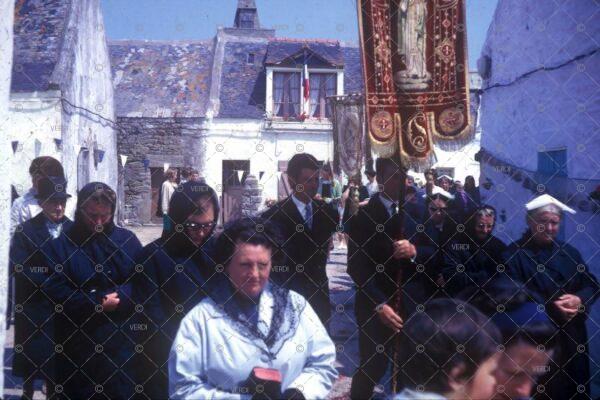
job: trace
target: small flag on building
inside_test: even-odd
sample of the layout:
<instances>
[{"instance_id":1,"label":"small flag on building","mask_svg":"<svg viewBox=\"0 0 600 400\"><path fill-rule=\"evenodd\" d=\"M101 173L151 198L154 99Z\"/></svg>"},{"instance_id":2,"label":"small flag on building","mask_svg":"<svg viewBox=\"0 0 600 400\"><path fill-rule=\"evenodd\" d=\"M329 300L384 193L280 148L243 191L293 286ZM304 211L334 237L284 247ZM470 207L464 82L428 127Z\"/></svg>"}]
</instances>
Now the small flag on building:
<instances>
[{"instance_id":1,"label":"small flag on building","mask_svg":"<svg viewBox=\"0 0 600 400\"><path fill-rule=\"evenodd\" d=\"M304 59L303 74L302 72L303 78L303 102L301 118L303 120L310 116L310 80L306 56L306 50L304 53Z\"/></svg>"}]
</instances>

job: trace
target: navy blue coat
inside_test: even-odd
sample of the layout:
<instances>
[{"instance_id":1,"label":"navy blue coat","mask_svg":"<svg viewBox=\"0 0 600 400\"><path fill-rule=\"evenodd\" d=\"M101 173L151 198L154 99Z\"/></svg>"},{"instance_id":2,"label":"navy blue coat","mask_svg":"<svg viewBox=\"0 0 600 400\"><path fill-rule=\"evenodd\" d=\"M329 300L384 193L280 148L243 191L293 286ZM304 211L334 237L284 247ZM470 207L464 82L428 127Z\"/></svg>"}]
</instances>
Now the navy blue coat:
<instances>
[{"instance_id":1,"label":"navy blue coat","mask_svg":"<svg viewBox=\"0 0 600 400\"><path fill-rule=\"evenodd\" d=\"M481 287L491 280L497 273L497 267L505 262L503 258L507 247L501 240L493 236L488 237L485 242L481 243L473 239L468 235L463 235L452 240L445 248L443 252L444 262L444 266L442 272L445 283L444 288L445 293L450 297L454 297L467 288L472 288Z\"/></svg>"},{"instance_id":2,"label":"navy blue coat","mask_svg":"<svg viewBox=\"0 0 600 400\"><path fill-rule=\"evenodd\" d=\"M545 381L546 393L551 399L586 399L590 397L589 384L590 372L589 367L588 338L585 322L592 305L599 293L598 281L589 271L579 252L568 244L559 242L545 248L541 248L535 245L527 233L523 238L509 246L505 254L507 274L512 278L523 283L531 292L539 294L545 302L547 313L559 327L559 364L562 371L550 371ZM573 294L581 299L585 309L568 322L564 321L558 314L553 302L563 294ZM577 388L579 384L585 389L585 393L578 393ZM578 345L584 345L584 352L578 351Z\"/></svg>"},{"instance_id":3,"label":"navy blue coat","mask_svg":"<svg viewBox=\"0 0 600 400\"><path fill-rule=\"evenodd\" d=\"M54 272L45 287L46 294L63 310L56 313L56 325L55 336L57 344L62 345L62 351L57 357L57 384L62 385L63 394L71 398L88 398L94 396L101 398L129 398L133 393L133 386L126 373L126 365L132 354L130 319L133 313L133 302L131 298L131 279L134 269L134 259L141 249L141 244L133 232L114 226L101 233L87 237L74 223L73 227L49 243L48 250ZM117 291L120 302L115 312L105 312L101 310L102 296Z\"/></svg>"},{"instance_id":4,"label":"navy blue coat","mask_svg":"<svg viewBox=\"0 0 600 400\"><path fill-rule=\"evenodd\" d=\"M144 247L137 259L137 265L133 288L133 297L139 311L135 317L135 340L137 345L143 346L143 354L136 357L137 361L133 363L133 373L137 384L143 385L143 395L152 398L168 398L168 376L167 363L170 349L182 318L206 296L208 291L216 285L223 277L223 273L215 271L213 259L213 245L212 241L190 252L188 247L185 251L165 246L165 240L160 238Z\"/></svg>"},{"instance_id":5,"label":"navy blue coat","mask_svg":"<svg viewBox=\"0 0 600 400\"><path fill-rule=\"evenodd\" d=\"M17 228L11 242L10 253L10 270L14 274L15 282L15 348L22 351L16 351L13 360L13 375L29 379L40 372L52 377L54 347L53 338L54 330L53 305L41 290L42 286L49 276L50 271L44 254L41 250L44 245L52 239L46 225L47 218L40 212L37 216L25 222ZM63 221L63 229L67 229L72 225L72 221L65 217Z\"/></svg>"}]
</instances>

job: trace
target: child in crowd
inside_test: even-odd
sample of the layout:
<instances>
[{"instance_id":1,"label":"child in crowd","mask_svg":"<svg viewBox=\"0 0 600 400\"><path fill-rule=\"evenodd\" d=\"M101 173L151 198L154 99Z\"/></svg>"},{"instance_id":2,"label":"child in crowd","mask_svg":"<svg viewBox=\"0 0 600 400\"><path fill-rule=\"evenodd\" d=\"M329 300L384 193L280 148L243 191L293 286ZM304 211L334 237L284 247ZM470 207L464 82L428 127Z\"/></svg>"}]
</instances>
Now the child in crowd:
<instances>
[{"instance_id":1,"label":"child in crowd","mask_svg":"<svg viewBox=\"0 0 600 400\"><path fill-rule=\"evenodd\" d=\"M489 319L471 305L449 299L436 299L427 304L424 312L415 313L404 325L400 358L400 377L404 390L395 396L393 400L419 400L492 399L496 392L496 383L495 372L499 356L498 345L501 339L499 331Z\"/></svg>"}]
</instances>

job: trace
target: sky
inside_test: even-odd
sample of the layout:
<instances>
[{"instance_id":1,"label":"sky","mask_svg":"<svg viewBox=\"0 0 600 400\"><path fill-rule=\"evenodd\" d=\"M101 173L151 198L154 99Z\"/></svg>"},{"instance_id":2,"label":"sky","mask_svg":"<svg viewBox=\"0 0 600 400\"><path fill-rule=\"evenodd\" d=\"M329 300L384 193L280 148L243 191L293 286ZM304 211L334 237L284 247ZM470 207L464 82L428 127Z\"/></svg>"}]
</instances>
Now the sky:
<instances>
[{"instance_id":1,"label":"sky","mask_svg":"<svg viewBox=\"0 0 600 400\"><path fill-rule=\"evenodd\" d=\"M215 34L218 26L232 27L238 0L101 0L108 39L195 40L211 39ZM356 6L357 0L256 0L261 27L276 29L276 37L336 39L349 42L358 43L358 27ZM498 0L467 0L467 28L469 51L469 65L473 69L479 56L496 4Z\"/></svg>"}]
</instances>

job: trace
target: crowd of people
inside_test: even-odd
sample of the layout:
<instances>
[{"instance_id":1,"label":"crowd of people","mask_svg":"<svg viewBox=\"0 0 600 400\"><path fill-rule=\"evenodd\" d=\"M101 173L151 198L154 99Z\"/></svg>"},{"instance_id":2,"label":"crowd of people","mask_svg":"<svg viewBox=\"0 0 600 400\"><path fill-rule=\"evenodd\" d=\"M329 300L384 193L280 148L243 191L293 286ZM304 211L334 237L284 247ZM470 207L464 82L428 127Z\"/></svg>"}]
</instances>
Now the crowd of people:
<instances>
[{"instance_id":1,"label":"crowd of people","mask_svg":"<svg viewBox=\"0 0 600 400\"><path fill-rule=\"evenodd\" d=\"M328 332L332 311L326 266L335 234L344 237L348 247L347 269L356 287L355 306L360 358L350 391L351 399L370 399L389 369L394 399L462 399L589 398L590 371L585 320L599 292L599 285L575 247L556 239L564 214L575 211L547 194L526 203L528 229L520 240L507 246L493 235L497 214L495 208L481 203L472 177L464 185L428 170L422 190L392 159L378 158L366 185L353 176L346 187L336 183L330 168L322 168L312 154L300 153L290 159L287 172L292 194L254 217L245 217L218 228L220 204L217 192L198 178L177 184L171 175L163 186L164 228L161 237L143 247L133 232L113 224L118 196L103 182L90 182L78 192L74 221L66 217L67 185L60 163L49 157L36 158L31 164L32 189L12 206L14 233L11 244L10 270L15 282L15 349L13 375L24 377L24 398L32 398L35 379L45 381L47 398L325 399L336 381L336 348Z\"/></svg>"}]
</instances>

